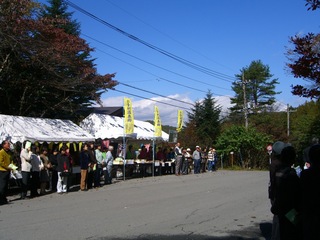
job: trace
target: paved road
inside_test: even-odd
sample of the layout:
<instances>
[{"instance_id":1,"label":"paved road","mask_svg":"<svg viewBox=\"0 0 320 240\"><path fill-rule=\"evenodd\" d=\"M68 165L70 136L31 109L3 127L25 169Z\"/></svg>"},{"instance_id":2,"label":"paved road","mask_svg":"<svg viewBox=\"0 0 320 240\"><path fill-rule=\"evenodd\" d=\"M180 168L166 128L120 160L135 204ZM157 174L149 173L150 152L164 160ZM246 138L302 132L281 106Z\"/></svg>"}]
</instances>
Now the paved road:
<instances>
[{"instance_id":1,"label":"paved road","mask_svg":"<svg viewBox=\"0 0 320 240\"><path fill-rule=\"evenodd\" d=\"M0 239L4 240L9 239L41 239L52 240L87 239L91 240L102 239L139 239L143 240L178 239L212 240L251 239L269 239L270 235L272 215L269 210L270 206L267 196L268 172L264 171L221 171L213 173L206 173L197 175L177 176L172 175L119 181L111 185L85 192L74 191L64 195L59 195L55 193L28 200L15 200L15 196L11 196L12 202L8 205L0 206Z\"/></svg>"}]
</instances>

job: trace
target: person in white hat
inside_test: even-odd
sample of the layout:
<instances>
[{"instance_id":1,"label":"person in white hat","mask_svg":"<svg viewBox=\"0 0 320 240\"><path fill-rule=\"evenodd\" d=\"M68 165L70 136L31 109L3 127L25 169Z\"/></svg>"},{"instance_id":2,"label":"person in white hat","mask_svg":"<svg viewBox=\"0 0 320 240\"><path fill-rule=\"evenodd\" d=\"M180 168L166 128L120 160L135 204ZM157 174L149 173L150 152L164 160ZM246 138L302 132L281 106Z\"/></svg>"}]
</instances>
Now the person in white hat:
<instances>
[{"instance_id":1,"label":"person in white hat","mask_svg":"<svg viewBox=\"0 0 320 240\"><path fill-rule=\"evenodd\" d=\"M196 149L193 153L192 157L194 161L194 174L198 174L200 173L201 159L201 154L200 152L201 150L199 146L196 146Z\"/></svg>"}]
</instances>

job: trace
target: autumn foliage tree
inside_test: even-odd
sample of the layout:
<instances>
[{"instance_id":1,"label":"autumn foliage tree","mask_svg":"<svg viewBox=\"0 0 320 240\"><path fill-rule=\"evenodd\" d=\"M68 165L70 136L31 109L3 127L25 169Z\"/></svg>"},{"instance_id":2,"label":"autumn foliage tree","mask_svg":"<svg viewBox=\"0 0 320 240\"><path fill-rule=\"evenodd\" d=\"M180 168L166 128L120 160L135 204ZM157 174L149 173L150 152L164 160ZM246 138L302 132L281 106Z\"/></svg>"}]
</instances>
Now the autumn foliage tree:
<instances>
[{"instance_id":1,"label":"autumn foliage tree","mask_svg":"<svg viewBox=\"0 0 320 240\"><path fill-rule=\"evenodd\" d=\"M294 77L298 78L302 78L308 81L308 83L304 85L299 84L292 87L292 94L300 96L310 98L314 98L319 99L320 95L320 34L316 33L309 33L301 37L297 35L290 38L290 43L292 44L292 48L288 48L287 55L289 62L287 65ZM307 0L306 6L308 6L308 10L315 10L320 7L320 2L317 0Z\"/></svg>"},{"instance_id":2,"label":"autumn foliage tree","mask_svg":"<svg viewBox=\"0 0 320 240\"><path fill-rule=\"evenodd\" d=\"M56 27L67 23L66 19L53 18L41 16L40 12L44 10L39 4L29 0L0 0L0 95L1 101L0 110L2 114L42 117L64 118L69 117L77 118L76 111L100 102L101 94L116 85L116 81L112 80L114 74L99 75L90 56L93 49L82 39L77 34L70 34L62 28Z\"/></svg>"}]
</instances>

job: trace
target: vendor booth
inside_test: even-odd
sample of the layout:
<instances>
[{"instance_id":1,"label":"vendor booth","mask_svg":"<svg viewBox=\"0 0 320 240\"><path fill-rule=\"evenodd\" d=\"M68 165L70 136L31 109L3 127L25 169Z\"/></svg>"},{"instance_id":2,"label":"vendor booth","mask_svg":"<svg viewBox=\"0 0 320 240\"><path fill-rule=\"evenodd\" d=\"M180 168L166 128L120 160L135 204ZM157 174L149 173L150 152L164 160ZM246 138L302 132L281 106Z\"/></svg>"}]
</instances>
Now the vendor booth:
<instances>
[{"instance_id":1,"label":"vendor booth","mask_svg":"<svg viewBox=\"0 0 320 240\"><path fill-rule=\"evenodd\" d=\"M81 128L70 120L40 118L24 117L20 116L4 115L0 114L0 136L1 140L10 140L13 144L19 141L22 142L28 140L32 142L49 142L47 143L54 142L56 143L61 142L80 142L93 141L96 139L91 134Z\"/></svg>"},{"instance_id":2,"label":"vendor booth","mask_svg":"<svg viewBox=\"0 0 320 240\"><path fill-rule=\"evenodd\" d=\"M87 142L96 140L91 134L81 128L70 120L24 117L20 116L4 115L0 114L0 141L8 140L15 144L18 142L22 143L26 140L41 145L45 142L49 144L51 150L52 146L57 145L61 146L62 143L66 143L72 150L74 162L73 164L72 171L74 173L72 181L78 182L76 178L79 178L80 168L77 163L77 156L80 149L81 142Z\"/></svg>"},{"instance_id":3,"label":"vendor booth","mask_svg":"<svg viewBox=\"0 0 320 240\"><path fill-rule=\"evenodd\" d=\"M134 120L134 133L129 136L124 134L124 121L123 117L119 117L115 116L100 114L92 113L80 123L80 127L85 130L96 138L112 140L121 144L123 138L127 139L125 144L126 146L128 141L135 142L148 143L161 142L167 142L169 139L169 135L162 131L162 138L154 138L154 127L151 123L137 120ZM146 171L152 167L160 167L162 163L159 161L147 161L147 159L125 159L125 162L122 158L117 158L114 162L114 166L118 169L122 169L122 166L125 165L130 169L134 166L134 171L138 171L147 169ZM124 149L126 148L124 145Z\"/></svg>"},{"instance_id":4,"label":"vendor booth","mask_svg":"<svg viewBox=\"0 0 320 240\"><path fill-rule=\"evenodd\" d=\"M124 135L123 121L124 123L123 117L111 116L112 115L97 114L93 113L87 117L80 123L80 127L92 135L97 139L99 138L103 139L107 138L108 139L122 139ZM154 127L151 123L138 120L134 119L134 133L131 137L137 140L147 140L152 141L154 137ZM162 138L158 141L169 141L169 135L162 131Z\"/></svg>"}]
</instances>

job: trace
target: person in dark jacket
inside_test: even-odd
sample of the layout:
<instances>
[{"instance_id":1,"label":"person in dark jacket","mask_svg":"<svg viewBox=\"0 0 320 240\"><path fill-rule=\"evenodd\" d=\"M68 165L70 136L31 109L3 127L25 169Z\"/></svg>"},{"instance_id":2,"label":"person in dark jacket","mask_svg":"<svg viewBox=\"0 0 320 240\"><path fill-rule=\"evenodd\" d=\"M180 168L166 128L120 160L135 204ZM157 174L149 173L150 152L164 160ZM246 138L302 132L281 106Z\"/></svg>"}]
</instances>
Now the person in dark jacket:
<instances>
[{"instance_id":1,"label":"person in dark jacket","mask_svg":"<svg viewBox=\"0 0 320 240\"><path fill-rule=\"evenodd\" d=\"M56 148L54 148L52 153L53 154L49 155L49 163L50 161L52 168L51 166L50 177L50 189L52 192L56 192L57 190L58 175L57 168L58 163L57 161L57 157L59 153L58 149Z\"/></svg>"},{"instance_id":2,"label":"person in dark jacket","mask_svg":"<svg viewBox=\"0 0 320 240\"><path fill-rule=\"evenodd\" d=\"M87 189L92 189L93 184L94 182L95 166L97 162L95 157L95 153L94 144L92 141L88 146L88 151L90 158L90 164L88 169L87 180Z\"/></svg>"},{"instance_id":3,"label":"person in dark jacket","mask_svg":"<svg viewBox=\"0 0 320 240\"><path fill-rule=\"evenodd\" d=\"M303 239L316 240L320 239L320 233L319 229L320 225L320 179L320 145L316 144L311 147L308 154L311 165L309 169L303 170L301 174L302 190L302 203L303 209L302 213L303 229Z\"/></svg>"},{"instance_id":4,"label":"person in dark jacket","mask_svg":"<svg viewBox=\"0 0 320 240\"><path fill-rule=\"evenodd\" d=\"M66 193L67 191L67 184L68 178L67 174L69 171L70 167L70 163L69 158L66 152L67 147L66 146L62 146L60 150L60 154L58 154L57 159L57 164L58 162L57 168L58 176L57 189L57 193L59 194Z\"/></svg>"},{"instance_id":5,"label":"person in dark jacket","mask_svg":"<svg viewBox=\"0 0 320 240\"><path fill-rule=\"evenodd\" d=\"M280 170L282 165L281 160L281 153L283 149L287 146L289 146L290 145L281 141L277 141L273 144L272 149L272 160L269 167L269 174L270 178L268 190L268 196L270 200L272 206L274 202L275 198L276 176L276 172ZM279 221L278 217L275 213L273 217L273 218L271 239L277 240L280 238L279 225Z\"/></svg>"},{"instance_id":6,"label":"person in dark jacket","mask_svg":"<svg viewBox=\"0 0 320 240\"><path fill-rule=\"evenodd\" d=\"M87 143L86 143L82 146L82 150L80 154L80 164L81 172L80 189L82 191L86 191L87 189L87 185L86 187L87 182L87 178L88 170L90 163L90 156L88 150L89 147Z\"/></svg>"},{"instance_id":7,"label":"person in dark jacket","mask_svg":"<svg viewBox=\"0 0 320 240\"><path fill-rule=\"evenodd\" d=\"M292 166L294 163L296 158L296 154L295 149L291 146L286 146L281 152L281 168L276 172L275 176L274 201L271 210L272 213L278 216L279 222L279 227L280 239L298 240L302 239L302 222L297 220L301 212L302 206L301 185L300 180L295 170Z\"/></svg>"}]
</instances>

